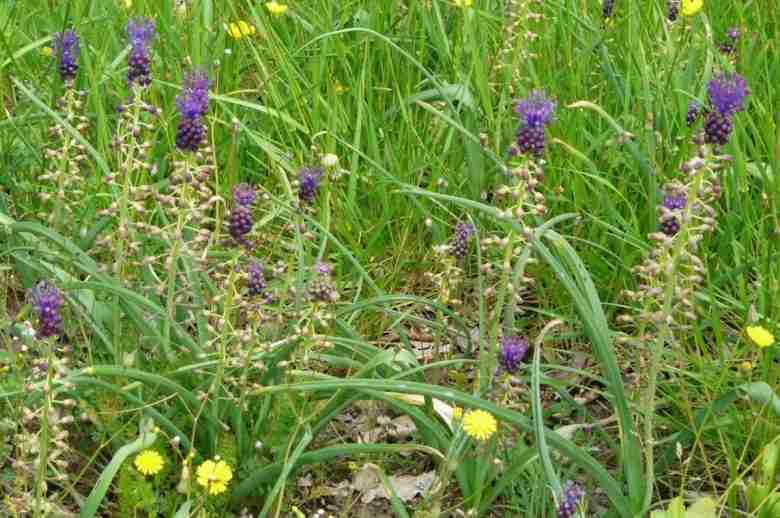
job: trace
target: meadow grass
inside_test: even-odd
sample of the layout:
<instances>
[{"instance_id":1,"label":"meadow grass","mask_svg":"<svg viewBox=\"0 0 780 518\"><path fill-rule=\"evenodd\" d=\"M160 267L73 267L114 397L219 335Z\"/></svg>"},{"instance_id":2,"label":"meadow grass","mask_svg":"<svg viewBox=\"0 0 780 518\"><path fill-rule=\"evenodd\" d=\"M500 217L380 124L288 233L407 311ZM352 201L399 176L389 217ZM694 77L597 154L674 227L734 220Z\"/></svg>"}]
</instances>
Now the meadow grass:
<instances>
[{"instance_id":1,"label":"meadow grass","mask_svg":"<svg viewBox=\"0 0 780 518\"><path fill-rule=\"evenodd\" d=\"M745 332L749 325L780 332L780 181L778 15L772 1L708 0L700 13L668 22L666 1L618 2L607 20L598 1L475 0L471 6L440 0L300 0L277 14L263 2L195 0L9 0L0 4L0 288L0 427L1 516L306 516L384 514L398 516L562 516L568 479L585 488L579 516L683 516L684 505L705 509L703 516L777 516L777 347L758 347ZM710 230L698 241L693 201L674 244L657 317L644 322L648 291L636 269L656 251L660 209L670 182L712 182L680 168L699 154L717 179ZM708 102L708 82L724 69L743 75L751 92L720 157L695 141L703 123L685 124L690 101ZM205 138L198 154L177 151L177 97L190 71L205 70L211 79ZM542 159L509 153L521 124L515 103L538 89L557 103ZM149 44L152 83L146 89L127 86L128 21L140 15L155 20L156 36ZM40 303L28 294L43 280L64 294L64 328L58 337L40 337ZM242 182L257 186L249 248L235 243L233 188ZM72 86L61 81L54 35L72 29L80 39L79 71ZM324 176L313 204L300 196L300 170L322 164ZM529 353L515 373L506 368L505 338L527 336ZM457 223L474 225L464 261L451 257ZM433 472L436 482L407 496L399 477ZM263 264L263 300L250 297L250 261ZM137 460L149 449L160 453L164 467L146 475ZM134 96L157 108L153 114L116 109ZM408 415L415 429L399 438L388 421ZM741 29L734 53L719 50L731 26ZM231 469L223 491L215 485L220 460ZM367 485L387 493L367 504ZM685 326L676 317L685 310L694 315ZM203 173L203 182L175 181ZM687 253L701 261L691 271Z\"/></svg>"}]
</instances>

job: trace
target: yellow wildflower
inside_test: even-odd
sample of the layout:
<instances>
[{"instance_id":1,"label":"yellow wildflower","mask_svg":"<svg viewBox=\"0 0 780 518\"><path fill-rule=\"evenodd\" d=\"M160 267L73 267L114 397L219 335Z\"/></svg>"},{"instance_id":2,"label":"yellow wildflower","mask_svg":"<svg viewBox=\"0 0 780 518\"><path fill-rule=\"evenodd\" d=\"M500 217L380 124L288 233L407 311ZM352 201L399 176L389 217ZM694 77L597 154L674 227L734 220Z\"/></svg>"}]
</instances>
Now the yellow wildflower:
<instances>
[{"instance_id":1,"label":"yellow wildflower","mask_svg":"<svg viewBox=\"0 0 780 518\"><path fill-rule=\"evenodd\" d=\"M768 330L760 326L747 326L746 331L748 336L755 344L761 348L765 348L774 344L775 338Z\"/></svg>"},{"instance_id":2,"label":"yellow wildflower","mask_svg":"<svg viewBox=\"0 0 780 518\"><path fill-rule=\"evenodd\" d=\"M473 0L454 0L454 4L458 7L464 8L471 7L473 4Z\"/></svg>"},{"instance_id":3,"label":"yellow wildflower","mask_svg":"<svg viewBox=\"0 0 780 518\"><path fill-rule=\"evenodd\" d=\"M228 34L235 39L241 39L241 38L254 35L256 32L256 28L252 25L245 21L241 20L236 23L230 23L228 27Z\"/></svg>"},{"instance_id":4,"label":"yellow wildflower","mask_svg":"<svg viewBox=\"0 0 780 518\"><path fill-rule=\"evenodd\" d=\"M47 46L45 47L41 47L40 52L43 56L50 57L53 55L53 50L51 47Z\"/></svg>"},{"instance_id":5,"label":"yellow wildflower","mask_svg":"<svg viewBox=\"0 0 780 518\"><path fill-rule=\"evenodd\" d=\"M273 1L266 2L265 6L271 14L276 15L281 15L285 13L289 9L289 5L277 3L279 2Z\"/></svg>"},{"instance_id":6,"label":"yellow wildflower","mask_svg":"<svg viewBox=\"0 0 780 518\"><path fill-rule=\"evenodd\" d=\"M158 452L151 450L145 450L135 457L134 463L139 472L145 475L156 475L161 471L164 465L164 460Z\"/></svg>"},{"instance_id":7,"label":"yellow wildflower","mask_svg":"<svg viewBox=\"0 0 780 518\"><path fill-rule=\"evenodd\" d=\"M703 8L704 0L682 0L681 9L682 15L687 16L693 16L697 14Z\"/></svg>"},{"instance_id":8,"label":"yellow wildflower","mask_svg":"<svg viewBox=\"0 0 780 518\"><path fill-rule=\"evenodd\" d=\"M475 439L481 441L489 439L497 430L497 423L494 417L488 412L481 410L474 410L465 413L463 417L463 428L466 434Z\"/></svg>"},{"instance_id":9,"label":"yellow wildflower","mask_svg":"<svg viewBox=\"0 0 780 518\"><path fill-rule=\"evenodd\" d=\"M744 372L750 372L753 368L752 362L748 361L743 361L739 366L740 370Z\"/></svg>"},{"instance_id":10,"label":"yellow wildflower","mask_svg":"<svg viewBox=\"0 0 780 518\"><path fill-rule=\"evenodd\" d=\"M455 420L460 420L463 416L463 408L457 406L452 408L452 419Z\"/></svg>"},{"instance_id":11,"label":"yellow wildflower","mask_svg":"<svg viewBox=\"0 0 780 518\"><path fill-rule=\"evenodd\" d=\"M231 467L224 461L220 459L216 456L214 460L207 460L198 467L196 473L198 484L205 488L208 493L212 495L217 495L226 491L229 483L233 476Z\"/></svg>"}]
</instances>

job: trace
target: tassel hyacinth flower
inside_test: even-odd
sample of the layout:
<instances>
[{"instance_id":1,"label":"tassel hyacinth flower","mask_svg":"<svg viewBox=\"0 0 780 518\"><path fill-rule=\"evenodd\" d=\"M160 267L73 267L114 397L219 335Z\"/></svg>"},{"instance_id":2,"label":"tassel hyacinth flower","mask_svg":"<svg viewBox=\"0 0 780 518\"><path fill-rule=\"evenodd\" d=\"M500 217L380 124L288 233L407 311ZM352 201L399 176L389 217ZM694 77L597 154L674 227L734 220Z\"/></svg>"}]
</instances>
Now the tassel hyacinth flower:
<instances>
[{"instance_id":1,"label":"tassel hyacinth flower","mask_svg":"<svg viewBox=\"0 0 780 518\"><path fill-rule=\"evenodd\" d=\"M75 79L78 69L78 60L80 52L80 45L78 36L71 29L55 35L54 41L54 47L59 60L59 70L60 76L63 82L70 83Z\"/></svg>"},{"instance_id":2,"label":"tassel hyacinth flower","mask_svg":"<svg viewBox=\"0 0 780 518\"><path fill-rule=\"evenodd\" d=\"M143 87L148 86L151 82L151 59L149 51L149 45L155 36L155 25L153 21L147 18L136 18L127 23L127 34L130 41L131 49L128 58L128 72L127 79L130 86L136 84Z\"/></svg>"},{"instance_id":3,"label":"tassel hyacinth flower","mask_svg":"<svg viewBox=\"0 0 780 518\"><path fill-rule=\"evenodd\" d=\"M545 149L545 127L553 121L556 104L546 96L545 92L533 91L527 99L520 101L514 109L521 122L516 138L516 146L511 150L512 154L530 154L536 157L541 157Z\"/></svg>"},{"instance_id":4,"label":"tassel hyacinth flower","mask_svg":"<svg viewBox=\"0 0 780 518\"><path fill-rule=\"evenodd\" d=\"M457 260L463 260L467 256L471 239L476 230L472 224L464 222L459 222L455 227L454 235L450 244L450 252Z\"/></svg>"},{"instance_id":5,"label":"tassel hyacinth flower","mask_svg":"<svg viewBox=\"0 0 780 518\"><path fill-rule=\"evenodd\" d=\"M316 167L314 168L303 168L299 174L299 192L298 192L300 201L307 204L313 203L316 197L324 172L322 168Z\"/></svg>"},{"instance_id":6,"label":"tassel hyacinth flower","mask_svg":"<svg viewBox=\"0 0 780 518\"><path fill-rule=\"evenodd\" d=\"M505 372L512 374L517 371L529 348L529 344L527 339L519 336L507 336L501 339L501 348L499 352L499 364Z\"/></svg>"},{"instance_id":7,"label":"tassel hyacinth flower","mask_svg":"<svg viewBox=\"0 0 780 518\"><path fill-rule=\"evenodd\" d=\"M50 336L59 335L62 331L63 320L61 314L61 308L64 302L61 292L54 286L44 281L35 286L32 290L31 295L31 301L34 309L38 316L39 326L37 330L37 336L40 338L45 338Z\"/></svg>"},{"instance_id":8,"label":"tassel hyacinth flower","mask_svg":"<svg viewBox=\"0 0 780 518\"><path fill-rule=\"evenodd\" d=\"M564 485L558 506L556 510L556 514L557 518L572 518L575 514L578 505L585 493L582 487L578 484L572 481L567 481Z\"/></svg>"},{"instance_id":9,"label":"tassel hyacinth flower","mask_svg":"<svg viewBox=\"0 0 780 518\"><path fill-rule=\"evenodd\" d=\"M176 145L179 150L193 152L198 149L206 134L206 127L203 120L208 110L210 80L205 72L192 72L186 76L181 94L177 97L176 102L180 115L180 119L176 137Z\"/></svg>"},{"instance_id":10,"label":"tassel hyacinth flower","mask_svg":"<svg viewBox=\"0 0 780 518\"><path fill-rule=\"evenodd\" d=\"M741 75L735 73L731 74L719 74L708 82L708 95L712 109L708 114L705 120L705 142L719 146L726 145L733 129L733 117L734 113L744 110L745 100L750 92L745 80Z\"/></svg>"}]
</instances>

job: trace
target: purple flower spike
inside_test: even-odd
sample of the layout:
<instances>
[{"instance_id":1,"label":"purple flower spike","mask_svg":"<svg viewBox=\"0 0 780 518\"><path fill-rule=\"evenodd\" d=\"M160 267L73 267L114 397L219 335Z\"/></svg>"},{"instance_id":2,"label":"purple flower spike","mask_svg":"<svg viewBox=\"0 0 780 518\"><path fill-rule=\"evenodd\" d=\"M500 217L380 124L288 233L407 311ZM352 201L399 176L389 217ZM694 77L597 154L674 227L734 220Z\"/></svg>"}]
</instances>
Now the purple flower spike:
<instances>
[{"instance_id":1,"label":"purple flower spike","mask_svg":"<svg viewBox=\"0 0 780 518\"><path fill-rule=\"evenodd\" d=\"M499 354L499 364L505 371L511 374L516 372L525 356L529 348L529 343L527 339L519 336L508 336L501 339L501 348Z\"/></svg>"},{"instance_id":2,"label":"purple flower spike","mask_svg":"<svg viewBox=\"0 0 780 518\"><path fill-rule=\"evenodd\" d=\"M687 112L686 117L686 122L688 126L693 125L702 113L702 106L699 102L694 100L689 103Z\"/></svg>"},{"instance_id":3,"label":"purple flower spike","mask_svg":"<svg viewBox=\"0 0 780 518\"><path fill-rule=\"evenodd\" d=\"M249 247L249 243L245 236L252 230L254 223L253 215L250 208L245 206L237 205L239 206L234 207L228 218L229 233L238 243Z\"/></svg>"},{"instance_id":4,"label":"purple flower spike","mask_svg":"<svg viewBox=\"0 0 780 518\"><path fill-rule=\"evenodd\" d=\"M39 321L39 327L37 331L37 336L43 338L61 334L63 321L60 311L64 301L59 289L44 281L42 281L31 290L31 299L33 307L38 315Z\"/></svg>"},{"instance_id":5,"label":"purple flower spike","mask_svg":"<svg viewBox=\"0 0 780 518\"><path fill-rule=\"evenodd\" d=\"M233 189L233 198L237 205L244 206L251 206L255 202L257 195L255 188L251 185L246 183L240 183Z\"/></svg>"},{"instance_id":6,"label":"purple flower spike","mask_svg":"<svg viewBox=\"0 0 780 518\"><path fill-rule=\"evenodd\" d=\"M249 293L251 296L255 296L263 294L267 286L262 267L259 263L253 261L247 266L248 278L248 283Z\"/></svg>"},{"instance_id":7,"label":"purple flower spike","mask_svg":"<svg viewBox=\"0 0 780 518\"><path fill-rule=\"evenodd\" d=\"M78 36L73 31L69 30L55 35L54 40L54 47L59 60L59 71L61 78L64 82L69 82L75 79L78 69L78 59L80 52L80 45Z\"/></svg>"},{"instance_id":8,"label":"purple flower spike","mask_svg":"<svg viewBox=\"0 0 780 518\"><path fill-rule=\"evenodd\" d=\"M312 203L315 199L324 173L323 168L303 168L299 174L299 199L304 203Z\"/></svg>"},{"instance_id":9,"label":"purple flower spike","mask_svg":"<svg viewBox=\"0 0 780 518\"><path fill-rule=\"evenodd\" d=\"M562 492L556 512L557 518L571 518L574 516L580 501L585 495L583 488L575 482L571 481L567 481L562 488Z\"/></svg>"},{"instance_id":10,"label":"purple flower spike","mask_svg":"<svg viewBox=\"0 0 780 518\"><path fill-rule=\"evenodd\" d=\"M128 23L127 28L127 33L131 46L131 50L128 59L128 82L130 85L137 84L141 86L148 86L151 82L151 69L150 71L151 58L149 52L149 45L151 41L155 36L155 25L153 21L147 18L135 18Z\"/></svg>"},{"instance_id":11,"label":"purple flower spike","mask_svg":"<svg viewBox=\"0 0 780 518\"><path fill-rule=\"evenodd\" d=\"M556 104L540 91L533 91L528 98L517 103L515 110L521 121L517 134L516 147L512 150L513 154L521 153L525 154L529 153L537 157L542 156L545 148L545 126L553 121Z\"/></svg>"},{"instance_id":12,"label":"purple flower spike","mask_svg":"<svg viewBox=\"0 0 780 518\"><path fill-rule=\"evenodd\" d=\"M730 75L723 74L719 74L709 81L708 86L708 93L710 102L715 110L725 117L731 115L744 109L744 103L746 98L750 92L745 79L740 75L735 73Z\"/></svg>"},{"instance_id":13,"label":"purple flower spike","mask_svg":"<svg viewBox=\"0 0 780 518\"><path fill-rule=\"evenodd\" d=\"M450 245L450 252L457 260L464 260L468 253L470 241L476 230L472 224L464 222L459 222L455 227L454 233Z\"/></svg>"},{"instance_id":14,"label":"purple flower spike","mask_svg":"<svg viewBox=\"0 0 780 518\"><path fill-rule=\"evenodd\" d=\"M604 19L608 19L612 17L614 13L615 0L603 0L602 9L602 14Z\"/></svg>"},{"instance_id":15,"label":"purple flower spike","mask_svg":"<svg viewBox=\"0 0 780 518\"><path fill-rule=\"evenodd\" d=\"M181 94L177 97L176 102L181 117L177 131L176 142L177 147L183 151L196 151L206 135L206 128L202 120L208 110L210 80L205 72L194 72L186 75Z\"/></svg>"},{"instance_id":16,"label":"purple flower spike","mask_svg":"<svg viewBox=\"0 0 780 518\"><path fill-rule=\"evenodd\" d=\"M687 204L687 197L684 193L680 195L665 195L663 203L664 207L670 210L680 210L684 209Z\"/></svg>"},{"instance_id":17,"label":"purple flower spike","mask_svg":"<svg viewBox=\"0 0 780 518\"><path fill-rule=\"evenodd\" d=\"M556 106L556 103L549 99L544 92L538 91L533 91L528 98L517 103L515 110L516 114L520 117L522 123L527 126L538 127L546 125L553 120Z\"/></svg>"},{"instance_id":18,"label":"purple flower spike","mask_svg":"<svg viewBox=\"0 0 780 518\"><path fill-rule=\"evenodd\" d=\"M730 135L733 130L732 114L723 115L718 111L712 111L707 116L704 123L705 137L705 142L719 146L723 146L728 143Z\"/></svg>"}]
</instances>

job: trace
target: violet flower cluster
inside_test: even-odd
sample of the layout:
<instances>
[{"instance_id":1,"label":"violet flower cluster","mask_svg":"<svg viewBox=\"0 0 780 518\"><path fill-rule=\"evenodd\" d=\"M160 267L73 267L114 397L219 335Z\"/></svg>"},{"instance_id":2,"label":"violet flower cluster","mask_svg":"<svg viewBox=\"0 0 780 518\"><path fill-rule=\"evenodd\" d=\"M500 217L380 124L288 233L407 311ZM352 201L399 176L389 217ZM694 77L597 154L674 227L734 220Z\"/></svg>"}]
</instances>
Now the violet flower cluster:
<instances>
[{"instance_id":1,"label":"violet flower cluster","mask_svg":"<svg viewBox=\"0 0 780 518\"><path fill-rule=\"evenodd\" d=\"M185 78L181 94L177 97L176 102L180 115L180 119L176 137L176 147L183 151L197 151L206 134L206 127L203 120L208 110L210 80L205 72L196 71L188 74Z\"/></svg>"},{"instance_id":2,"label":"violet flower cluster","mask_svg":"<svg viewBox=\"0 0 780 518\"><path fill-rule=\"evenodd\" d=\"M148 86L151 82L151 69L150 71L151 59L149 49L149 45L155 36L155 25L153 21L147 18L135 18L127 24L127 34L130 41L131 49L128 58L128 70L127 79L130 86L136 84L143 87Z\"/></svg>"},{"instance_id":3,"label":"violet flower cluster","mask_svg":"<svg viewBox=\"0 0 780 518\"><path fill-rule=\"evenodd\" d=\"M458 222L455 227L453 236L450 245L450 252L457 260L463 260L467 256L471 240L476 230L473 224L462 222Z\"/></svg>"},{"instance_id":4,"label":"violet flower cluster","mask_svg":"<svg viewBox=\"0 0 780 518\"><path fill-rule=\"evenodd\" d=\"M312 267L311 274L312 276L307 285L306 293L309 300L317 302L326 302L324 303L336 302L340 297L332 278L332 273L333 269L331 265L323 261L319 261Z\"/></svg>"},{"instance_id":5,"label":"violet flower cluster","mask_svg":"<svg viewBox=\"0 0 780 518\"><path fill-rule=\"evenodd\" d=\"M250 296L258 296L263 294L267 288L267 284L262 266L257 261L253 261L247 266L248 280L248 290Z\"/></svg>"},{"instance_id":6,"label":"violet flower cluster","mask_svg":"<svg viewBox=\"0 0 780 518\"><path fill-rule=\"evenodd\" d=\"M609 19L613 16L614 12L615 0L603 0L602 9L602 14L604 19Z\"/></svg>"},{"instance_id":7,"label":"violet flower cluster","mask_svg":"<svg viewBox=\"0 0 780 518\"><path fill-rule=\"evenodd\" d=\"M315 167L313 168L302 168L299 173L299 179L298 193L300 201L305 204L312 204L316 198L317 193L319 189L324 172L322 168Z\"/></svg>"},{"instance_id":8,"label":"violet flower cluster","mask_svg":"<svg viewBox=\"0 0 780 518\"><path fill-rule=\"evenodd\" d=\"M529 349L529 343L526 338L518 336L504 336L501 341L501 347L499 353L499 365L506 373L514 374L519 368Z\"/></svg>"},{"instance_id":9,"label":"violet flower cluster","mask_svg":"<svg viewBox=\"0 0 780 518\"><path fill-rule=\"evenodd\" d=\"M80 44L78 36L71 29L58 34L54 38L54 48L59 61L59 71L62 81L67 83L72 82L75 78L79 67L78 62L80 51Z\"/></svg>"},{"instance_id":10,"label":"violet flower cluster","mask_svg":"<svg viewBox=\"0 0 780 518\"><path fill-rule=\"evenodd\" d=\"M516 136L516 144L511 151L512 154L530 154L536 157L541 157L545 149L545 127L554 120L554 115L556 104L546 96L545 92L533 91L526 99L517 103L514 110L520 119L521 123Z\"/></svg>"},{"instance_id":11,"label":"violet flower cluster","mask_svg":"<svg viewBox=\"0 0 780 518\"><path fill-rule=\"evenodd\" d=\"M661 213L660 228L662 232L668 236L672 237L678 233L680 228L680 223L679 218L682 212L685 208L687 204L687 196L683 193L679 194L667 194L660 209Z\"/></svg>"},{"instance_id":12,"label":"violet flower cluster","mask_svg":"<svg viewBox=\"0 0 780 518\"><path fill-rule=\"evenodd\" d=\"M245 183L241 183L234 188L233 197L236 204L228 217L229 233L238 243L249 247L249 242L246 237L253 227L254 221L251 207L256 199L256 193L254 187Z\"/></svg>"},{"instance_id":13,"label":"violet flower cluster","mask_svg":"<svg viewBox=\"0 0 780 518\"><path fill-rule=\"evenodd\" d=\"M559 504L556 510L556 514L557 518L572 518L575 514L577 507L582 499L585 495L584 489L578 484L572 481L567 481L563 486Z\"/></svg>"},{"instance_id":14,"label":"violet flower cluster","mask_svg":"<svg viewBox=\"0 0 780 518\"><path fill-rule=\"evenodd\" d=\"M37 337L42 338L61 334L62 330L63 320L61 314L61 309L64 301L61 292L54 286L44 281L36 285L31 291L31 301L34 309L38 316L38 322Z\"/></svg>"},{"instance_id":15,"label":"violet flower cluster","mask_svg":"<svg viewBox=\"0 0 780 518\"><path fill-rule=\"evenodd\" d=\"M737 73L726 74L722 73L710 80L707 88L711 109L705 120L705 142L719 146L726 145L733 130L733 115L738 112L744 110L746 99L750 92L745 79Z\"/></svg>"},{"instance_id":16,"label":"violet flower cluster","mask_svg":"<svg viewBox=\"0 0 780 518\"><path fill-rule=\"evenodd\" d=\"M730 55L734 53L736 49L737 42L740 36L740 30L736 27L732 27L727 30L726 35L726 40L720 44L719 48L720 52L726 55Z\"/></svg>"}]
</instances>

